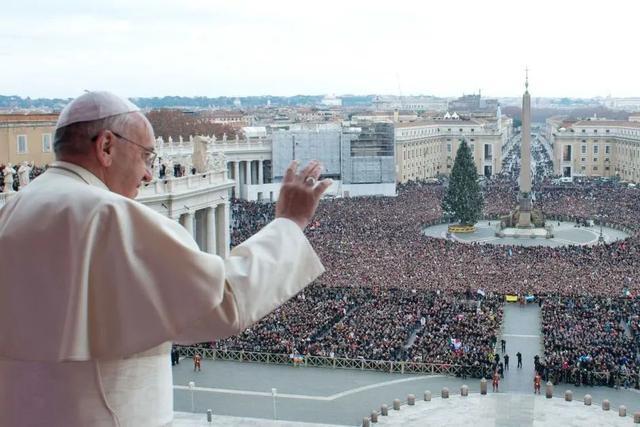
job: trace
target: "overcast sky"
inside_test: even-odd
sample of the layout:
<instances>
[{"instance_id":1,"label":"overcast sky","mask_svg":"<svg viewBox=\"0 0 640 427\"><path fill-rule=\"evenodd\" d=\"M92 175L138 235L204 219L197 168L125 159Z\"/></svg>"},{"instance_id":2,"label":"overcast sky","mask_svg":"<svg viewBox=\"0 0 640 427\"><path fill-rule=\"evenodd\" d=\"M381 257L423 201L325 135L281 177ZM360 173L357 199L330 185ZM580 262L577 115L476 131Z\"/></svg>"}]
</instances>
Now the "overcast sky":
<instances>
[{"instance_id":1,"label":"overcast sky","mask_svg":"<svg viewBox=\"0 0 640 427\"><path fill-rule=\"evenodd\" d=\"M107 89L125 96L224 96L319 94L430 94L440 96L456 96L481 90L486 96L518 96L522 93L525 65L530 68L530 90L533 96L640 96L640 0L575 1L569 0L504 1L488 0L420 1L376 1L180 0L135 0L100 2L81 0L4 0L0 10L0 94L39 97L75 97L85 89Z\"/></svg>"}]
</instances>

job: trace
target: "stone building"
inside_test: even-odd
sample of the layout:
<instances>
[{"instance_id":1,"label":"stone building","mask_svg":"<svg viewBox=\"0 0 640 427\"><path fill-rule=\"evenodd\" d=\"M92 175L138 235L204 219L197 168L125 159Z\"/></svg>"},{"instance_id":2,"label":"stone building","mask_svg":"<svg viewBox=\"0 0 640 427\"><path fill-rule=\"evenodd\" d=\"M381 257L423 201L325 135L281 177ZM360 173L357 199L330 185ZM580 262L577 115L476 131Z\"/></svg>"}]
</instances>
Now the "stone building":
<instances>
[{"instance_id":1,"label":"stone building","mask_svg":"<svg viewBox=\"0 0 640 427\"><path fill-rule=\"evenodd\" d=\"M502 168L502 149L508 140L512 123L510 118L502 116L496 120L478 119L461 120L445 119L423 120L405 123L397 123L395 130L396 160L396 182L403 183L411 180L431 178L440 175L448 175L453 165L458 146L464 138L470 146L477 169L479 175L492 176L501 172Z\"/></svg>"},{"instance_id":2,"label":"stone building","mask_svg":"<svg viewBox=\"0 0 640 427\"><path fill-rule=\"evenodd\" d=\"M550 135L553 148L554 173L566 177L582 176L593 177L618 177L622 180L636 182L640 182L640 122L605 120L563 121L557 118L547 119L547 131Z\"/></svg>"},{"instance_id":3,"label":"stone building","mask_svg":"<svg viewBox=\"0 0 640 427\"><path fill-rule=\"evenodd\" d=\"M0 114L0 164L19 164L24 161L28 161L40 166L48 164L54 160L53 145L53 134L58 116L57 114L35 114Z\"/></svg>"}]
</instances>

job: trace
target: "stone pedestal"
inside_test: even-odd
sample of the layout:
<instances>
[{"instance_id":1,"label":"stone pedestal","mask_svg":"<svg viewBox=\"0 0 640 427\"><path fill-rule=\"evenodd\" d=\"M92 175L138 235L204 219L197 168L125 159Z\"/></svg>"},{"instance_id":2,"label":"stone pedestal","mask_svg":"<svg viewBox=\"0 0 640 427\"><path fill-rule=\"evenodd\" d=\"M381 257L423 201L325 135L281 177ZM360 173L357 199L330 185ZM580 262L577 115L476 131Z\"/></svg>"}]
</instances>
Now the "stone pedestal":
<instances>
[{"instance_id":1,"label":"stone pedestal","mask_svg":"<svg viewBox=\"0 0 640 427\"><path fill-rule=\"evenodd\" d=\"M590 394L586 394L584 397L584 405L589 406L593 405L592 404L592 396Z\"/></svg>"},{"instance_id":2,"label":"stone pedestal","mask_svg":"<svg viewBox=\"0 0 640 427\"><path fill-rule=\"evenodd\" d=\"M400 409L401 403L400 399L394 399L393 404L393 409L397 411L401 410Z\"/></svg>"},{"instance_id":3,"label":"stone pedestal","mask_svg":"<svg viewBox=\"0 0 640 427\"><path fill-rule=\"evenodd\" d=\"M571 390L567 390L566 392L565 390L565 396L564 394L565 401L570 402L573 400L573 394Z\"/></svg>"},{"instance_id":4,"label":"stone pedestal","mask_svg":"<svg viewBox=\"0 0 640 427\"><path fill-rule=\"evenodd\" d=\"M469 392L469 389L467 385L462 385L461 388L460 394L464 397L468 396Z\"/></svg>"},{"instance_id":5,"label":"stone pedestal","mask_svg":"<svg viewBox=\"0 0 640 427\"><path fill-rule=\"evenodd\" d=\"M602 407L603 411L609 411L610 409L610 404L609 400L605 399L602 403Z\"/></svg>"},{"instance_id":6,"label":"stone pedestal","mask_svg":"<svg viewBox=\"0 0 640 427\"><path fill-rule=\"evenodd\" d=\"M487 393L487 380L484 378L482 378L480 382L480 389L481 395L486 395Z\"/></svg>"},{"instance_id":7,"label":"stone pedestal","mask_svg":"<svg viewBox=\"0 0 640 427\"><path fill-rule=\"evenodd\" d=\"M410 406L414 406L415 404L415 395L411 394L410 393L407 397L407 404Z\"/></svg>"},{"instance_id":8,"label":"stone pedestal","mask_svg":"<svg viewBox=\"0 0 640 427\"><path fill-rule=\"evenodd\" d=\"M546 385L546 392L545 394L546 398L551 399L553 396L553 385L551 382L547 382Z\"/></svg>"},{"instance_id":9,"label":"stone pedestal","mask_svg":"<svg viewBox=\"0 0 640 427\"><path fill-rule=\"evenodd\" d=\"M625 407L627 406L621 405L619 407L619 416L622 417L626 417L627 413L627 408Z\"/></svg>"},{"instance_id":10,"label":"stone pedestal","mask_svg":"<svg viewBox=\"0 0 640 427\"><path fill-rule=\"evenodd\" d=\"M432 397L432 395L431 391L425 391L424 394L424 401L431 401Z\"/></svg>"},{"instance_id":11,"label":"stone pedestal","mask_svg":"<svg viewBox=\"0 0 640 427\"><path fill-rule=\"evenodd\" d=\"M449 389L447 387L443 387L441 392L441 396L444 400L445 399L449 398Z\"/></svg>"},{"instance_id":12,"label":"stone pedestal","mask_svg":"<svg viewBox=\"0 0 640 427\"><path fill-rule=\"evenodd\" d=\"M372 423L377 423L378 421L378 412L374 410L374 411L371 412L371 414L370 418Z\"/></svg>"},{"instance_id":13,"label":"stone pedestal","mask_svg":"<svg viewBox=\"0 0 640 427\"><path fill-rule=\"evenodd\" d=\"M388 406L386 404L382 404L384 405L381 405L381 415L384 416L388 416Z\"/></svg>"}]
</instances>

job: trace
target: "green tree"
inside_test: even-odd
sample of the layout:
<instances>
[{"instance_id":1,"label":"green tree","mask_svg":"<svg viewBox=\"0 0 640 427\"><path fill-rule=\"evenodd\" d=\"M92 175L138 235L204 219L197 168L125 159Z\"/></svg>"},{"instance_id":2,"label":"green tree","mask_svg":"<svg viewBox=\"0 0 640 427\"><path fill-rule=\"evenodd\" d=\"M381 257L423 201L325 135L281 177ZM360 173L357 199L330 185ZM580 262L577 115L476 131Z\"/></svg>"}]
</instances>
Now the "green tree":
<instances>
[{"instance_id":1,"label":"green tree","mask_svg":"<svg viewBox=\"0 0 640 427\"><path fill-rule=\"evenodd\" d=\"M444 212L449 214L462 225L474 225L481 216L484 202L479 183L475 164L472 157L470 149L466 141L462 140L457 152L454 164L450 176L448 189L442 203L442 208Z\"/></svg>"}]
</instances>

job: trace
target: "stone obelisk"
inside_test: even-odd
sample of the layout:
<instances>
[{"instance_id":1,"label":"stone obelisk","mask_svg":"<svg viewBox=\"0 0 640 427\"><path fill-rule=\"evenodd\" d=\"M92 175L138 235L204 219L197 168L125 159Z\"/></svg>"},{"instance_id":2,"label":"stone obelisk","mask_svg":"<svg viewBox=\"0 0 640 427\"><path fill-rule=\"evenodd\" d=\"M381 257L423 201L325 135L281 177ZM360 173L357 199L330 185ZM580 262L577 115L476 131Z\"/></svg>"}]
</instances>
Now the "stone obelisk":
<instances>
[{"instance_id":1,"label":"stone obelisk","mask_svg":"<svg viewBox=\"0 0 640 427\"><path fill-rule=\"evenodd\" d=\"M522 120L521 143L521 164L519 182L520 196L519 203L519 215L517 227L522 228L528 228L532 227L531 218L532 203L531 196L531 156L530 147L531 125L531 116L530 95L528 91L528 70L526 71L525 90L522 102Z\"/></svg>"}]
</instances>

